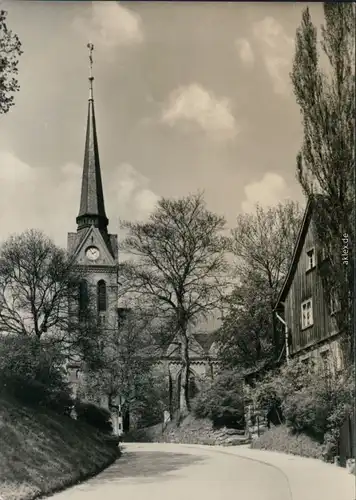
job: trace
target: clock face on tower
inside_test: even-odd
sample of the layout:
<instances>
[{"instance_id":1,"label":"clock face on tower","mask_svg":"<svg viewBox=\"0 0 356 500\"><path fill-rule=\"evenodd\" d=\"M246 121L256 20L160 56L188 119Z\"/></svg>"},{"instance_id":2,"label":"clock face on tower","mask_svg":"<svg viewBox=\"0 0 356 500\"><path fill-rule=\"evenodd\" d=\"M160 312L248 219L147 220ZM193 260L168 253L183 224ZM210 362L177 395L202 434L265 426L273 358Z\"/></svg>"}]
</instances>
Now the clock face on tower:
<instances>
[{"instance_id":1,"label":"clock face on tower","mask_svg":"<svg viewBox=\"0 0 356 500\"><path fill-rule=\"evenodd\" d=\"M92 247L88 247L86 251L86 257L91 261L95 261L99 258L100 254L100 253L97 247L91 246Z\"/></svg>"}]
</instances>

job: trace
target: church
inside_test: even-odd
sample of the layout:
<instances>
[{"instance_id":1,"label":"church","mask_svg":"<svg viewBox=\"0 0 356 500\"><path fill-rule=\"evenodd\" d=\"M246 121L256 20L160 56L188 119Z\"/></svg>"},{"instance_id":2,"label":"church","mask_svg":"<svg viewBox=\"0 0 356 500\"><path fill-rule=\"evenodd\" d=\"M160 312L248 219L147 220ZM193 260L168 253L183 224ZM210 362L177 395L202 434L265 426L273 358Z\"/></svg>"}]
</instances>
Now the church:
<instances>
[{"instance_id":1,"label":"church","mask_svg":"<svg viewBox=\"0 0 356 500\"><path fill-rule=\"evenodd\" d=\"M81 272L82 280L80 284L79 305L79 314L85 311L86 301L90 300L91 306L97 314L98 324L105 340L105 332L115 329L119 335L119 319L124 311L118 307L118 288L119 284L118 267L118 235L108 233L109 221L106 214L97 135L93 94L92 57L93 45L88 43L90 65L88 110L79 212L76 218L77 231L68 233L67 249ZM203 374L213 376L213 371L217 365L214 341L214 335L204 334L192 334L191 351L191 370L193 379L199 379ZM157 362L164 371L170 383L180 385L180 361L177 355L177 341L173 337L171 343L163 348L161 353L158 357ZM79 363L73 363L67 366L69 379L73 389L74 396L76 396L81 374L81 367ZM113 416L114 432L119 433L121 424L118 414ZM108 409L108 401L103 397L99 404ZM121 409L116 405L117 410Z\"/></svg>"},{"instance_id":2,"label":"church","mask_svg":"<svg viewBox=\"0 0 356 500\"><path fill-rule=\"evenodd\" d=\"M88 44L90 59L89 92L87 121L79 212L76 218L77 231L68 233L67 246L67 251L73 257L82 277L79 296L79 314L85 310L89 299L97 315L98 324L105 338L105 332L113 329L118 330L118 236L108 232L109 221L106 215L103 190L96 125L93 93L92 58L93 44ZM68 366L69 376L75 396L80 377L81 365L75 363ZM101 401L102 405L107 407L106 401Z\"/></svg>"}]
</instances>

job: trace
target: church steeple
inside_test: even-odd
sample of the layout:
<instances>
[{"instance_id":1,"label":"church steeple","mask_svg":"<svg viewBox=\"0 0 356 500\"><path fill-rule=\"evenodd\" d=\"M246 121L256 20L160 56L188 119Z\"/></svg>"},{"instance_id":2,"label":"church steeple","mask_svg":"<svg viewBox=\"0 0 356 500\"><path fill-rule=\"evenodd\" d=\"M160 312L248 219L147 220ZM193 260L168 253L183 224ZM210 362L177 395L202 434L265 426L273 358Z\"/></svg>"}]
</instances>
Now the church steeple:
<instances>
[{"instance_id":1,"label":"church steeple","mask_svg":"<svg viewBox=\"0 0 356 500\"><path fill-rule=\"evenodd\" d=\"M87 46L89 50L89 95L87 124L84 159L83 168L81 194L79 214L76 219L78 230L94 225L102 231L107 232L108 220L105 211L103 191L99 155L94 107L93 88L92 64L93 64L92 54L94 47L90 42Z\"/></svg>"}]
</instances>

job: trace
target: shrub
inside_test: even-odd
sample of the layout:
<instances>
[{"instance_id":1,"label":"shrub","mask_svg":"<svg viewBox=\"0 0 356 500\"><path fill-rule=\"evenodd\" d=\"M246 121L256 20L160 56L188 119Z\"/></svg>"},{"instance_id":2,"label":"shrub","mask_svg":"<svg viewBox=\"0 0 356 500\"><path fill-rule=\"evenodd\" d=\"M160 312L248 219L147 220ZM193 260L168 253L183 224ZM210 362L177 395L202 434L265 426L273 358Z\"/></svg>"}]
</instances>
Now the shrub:
<instances>
[{"instance_id":1,"label":"shrub","mask_svg":"<svg viewBox=\"0 0 356 500\"><path fill-rule=\"evenodd\" d=\"M77 415L77 419L83 421L101 431L105 433L112 433L112 429L111 416L109 411L96 405L92 403L86 402L76 401L74 406Z\"/></svg>"},{"instance_id":2,"label":"shrub","mask_svg":"<svg viewBox=\"0 0 356 500\"><path fill-rule=\"evenodd\" d=\"M0 346L0 378L2 390L11 395L26 405L39 406L46 406L62 414L68 414L71 403L70 389L61 365L62 360L60 354L53 346L44 344L37 339L28 337L4 336Z\"/></svg>"},{"instance_id":3,"label":"shrub","mask_svg":"<svg viewBox=\"0 0 356 500\"><path fill-rule=\"evenodd\" d=\"M244 429L245 425L244 406L244 401L242 383L241 377L233 371L227 371L219 374L217 378L212 383L208 384L202 389L193 402L193 412L197 418L208 418L213 422L214 426L220 426L225 425L229 427L240 428Z\"/></svg>"},{"instance_id":4,"label":"shrub","mask_svg":"<svg viewBox=\"0 0 356 500\"><path fill-rule=\"evenodd\" d=\"M314 370L315 366L303 366L299 361L293 361L290 365L282 367L279 371L267 374L263 380L259 381L253 391L253 399L256 406L266 412L270 411L274 407L279 407L282 413L282 418L290 430L297 435L304 433L320 443L324 443L324 457L329 459L337 454L341 426L353 405L355 392L354 376L353 371L347 369L335 376L320 369Z\"/></svg>"},{"instance_id":5,"label":"shrub","mask_svg":"<svg viewBox=\"0 0 356 500\"><path fill-rule=\"evenodd\" d=\"M287 397L282 406L284 416L288 427L293 431L297 433L304 432L322 443L327 427L327 420L330 409L330 403L327 399L324 394L315 392L307 388L291 394Z\"/></svg>"},{"instance_id":6,"label":"shrub","mask_svg":"<svg viewBox=\"0 0 356 500\"><path fill-rule=\"evenodd\" d=\"M351 369L345 372L336 389L332 409L327 418L327 427L324 439L324 458L329 461L333 458L331 457L338 455L338 451L341 427L348 417L354 418L355 385L355 378L354 369L352 366Z\"/></svg>"}]
</instances>

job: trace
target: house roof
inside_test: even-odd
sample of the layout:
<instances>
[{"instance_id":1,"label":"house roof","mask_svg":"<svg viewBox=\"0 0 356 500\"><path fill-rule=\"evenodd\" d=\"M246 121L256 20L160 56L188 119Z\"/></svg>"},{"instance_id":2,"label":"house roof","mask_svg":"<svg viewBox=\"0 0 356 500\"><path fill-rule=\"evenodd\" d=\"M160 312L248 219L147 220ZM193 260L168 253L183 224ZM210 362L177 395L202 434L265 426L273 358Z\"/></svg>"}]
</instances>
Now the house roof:
<instances>
[{"instance_id":1,"label":"house roof","mask_svg":"<svg viewBox=\"0 0 356 500\"><path fill-rule=\"evenodd\" d=\"M298 235L295 245L292 258L291 264L280 292L274 309L277 310L281 304L283 304L290 289L298 264L305 240L310 225L312 213L316 203L321 197L321 195L317 195L309 199L308 201L303 218Z\"/></svg>"}]
</instances>

